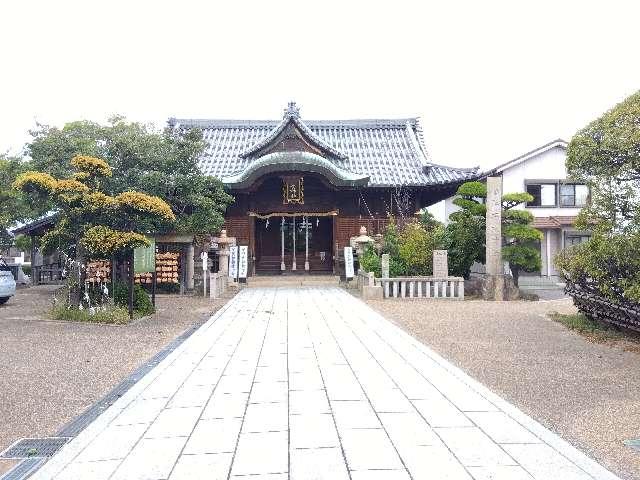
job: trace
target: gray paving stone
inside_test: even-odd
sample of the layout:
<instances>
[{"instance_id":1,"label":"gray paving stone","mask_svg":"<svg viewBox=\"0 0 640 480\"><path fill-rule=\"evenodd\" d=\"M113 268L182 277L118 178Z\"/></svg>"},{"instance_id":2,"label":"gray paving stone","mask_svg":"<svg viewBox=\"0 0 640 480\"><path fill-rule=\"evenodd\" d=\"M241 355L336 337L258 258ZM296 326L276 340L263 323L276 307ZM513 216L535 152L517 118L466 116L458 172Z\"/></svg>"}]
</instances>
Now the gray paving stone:
<instances>
[{"instance_id":1,"label":"gray paving stone","mask_svg":"<svg viewBox=\"0 0 640 480\"><path fill-rule=\"evenodd\" d=\"M331 407L339 430L358 428L382 428L382 426L368 402L364 401L331 401Z\"/></svg>"},{"instance_id":2,"label":"gray paving stone","mask_svg":"<svg viewBox=\"0 0 640 480\"><path fill-rule=\"evenodd\" d=\"M495 466L493 467L468 467L467 469L475 480L533 480L533 477L520 466Z\"/></svg>"},{"instance_id":3,"label":"gray paving stone","mask_svg":"<svg viewBox=\"0 0 640 480\"><path fill-rule=\"evenodd\" d=\"M221 418L243 417L246 407L249 394L248 392L242 393L225 393L215 390L203 412L201 417L202 419Z\"/></svg>"},{"instance_id":4,"label":"gray paving stone","mask_svg":"<svg viewBox=\"0 0 640 480\"><path fill-rule=\"evenodd\" d=\"M325 413L330 413L329 403L327 399L325 390L321 389L317 390L289 391L289 408L290 414L302 414Z\"/></svg>"},{"instance_id":5,"label":"gray paving stone","mask_svg":"<svg viewBox=\"0 0 640 480\"><path fill-rule=\"evenodd\" d=\"M221 453L219 454L181 455L168 480L227 480L232 457L232 453Z\"/></svg>"},{"instance_id":6,"label":"gray paving stone","mask_svg":"<svg viewBox=\"0 0 640 480\"><path fill-rule=\"evenodd\" d=\"M358 471L352 471L350 472L352 480L409 480L411 478L406 470L360 470Z\"/></svg>"},{"instance_id":7,"label":"gray paving stone","mask_svg":"<svg viewBox=\"0 0 640 480\"><path fill-rule=\"evenodd\" d=\"M349 469L356 470L383 469L402 469L403 466L398 455L392 445L386 433L383 429L346 429L340 431L340 435Z\"/></svg>"},{"instance_id":8,"label":"gray paving stone","mask_svg":"<svg viewBox=\"0 0 640 480\"><path fill-rule=\"evenodd\" d=\"M349 476L347 470L340 448L319 448L317 449L293 449L291 452L291 480L349 480Z\"/></svg>"},{"instance_id":9,"label":"gray paving stone","mask_svg":"<svg viewBox=\"0 0 640 480\"><path fill-rule=\"evenodd\" d=\"M288 432L245 433L241 433L236 453L231 472L232 475L246 475L282 473L288 473Z\"/></svg>"},{"instance_id":10,"label":"gray paving stone","mask_svg":"<svg viewBox=\"0 0 640 480\"><path fill-rule=\"evenodd\" d=\"M543 443L540 439L514 420L502 412L468 412L467 416L477 425L490 437L496 442L500 444L509 443Z\"/></svg>"},{"instance_id":11,"label":"gray paving stone","mask_svg":"<svg viewBox=\"0 0 640 480\"><path fill-rule=\"evenodd\" d=\"M138 443L115 472L112 478L114 480L156 480L168 477L187 439L183 437L175 437L173 438L165 438L143 439Z\"/></svg>"},{"instance_id":12,"label":"gray paving stone","mask_svg":"<svg viewBox=\"0 0 640 480\"><path fill-rule=\"evenodd\" d=\"M31 480L114 479L192 479L281 480L285 479L418 480L427 479L474 480L620 480L344 291L337 288L300 289L249 289L241 291L223 310L176 349L39 470Z\"/></svg>"},{"instance_id":13,"label":"gray paving stone","mask_svg":"<svg viewBox=\"0 0 640 480\"><path fill-rule=\"evenodd\" d=\"M332 414L306 414L302 415L290 415L290 444L291 448L309 448L336 447L340 446L334 420Z\"/></svg>"},{"instance_id":14,"label":"gray paving stone","mask_svg":"<svg viewBox=\"0 0 640 480\"><path fill-rule=\"evenodd\" d=\"M168 408L162 411L148 429L144 436L146 438L186 437L190 435L202 410L202 407L188 407L184 408Z\"/></svg>"},{"instance_id":15,"label":"gray paving stone","mask_svg":"<svg viewBox=\"0 0 640 480\"><path fill-rule=\"evenodd\" d=\"M254 404L250 403L246 412L242 429L243 433L254 433L274 431L286 431L288 428L288 408L286 403L258 403Z\"/></svg>"},{"instance_id":16,"label":"gray paving stone","mask_svg":"<svg viewBox=\"0 0 640 480\"><path fill-rule=\"evenodd\" d=\"M184 449L184 454L202 454L225 453L234 453L242 422L242 418L224 418L220 419L200 420L197 424Z\"/></svg>"},{"instance_id":17,"label":"gray paving stone","mask_svg":"<svg viewBox=\"0 0 640 480\"><path fill-rule=\"evenodd\" d=\"M484 433L476 427L456 427L452 428L435 428L445 444L456 456L463 465L468 466L480 466L491 467L501 465L516 465L516 462L503 450Z\"/></svg>"}]
</instances>

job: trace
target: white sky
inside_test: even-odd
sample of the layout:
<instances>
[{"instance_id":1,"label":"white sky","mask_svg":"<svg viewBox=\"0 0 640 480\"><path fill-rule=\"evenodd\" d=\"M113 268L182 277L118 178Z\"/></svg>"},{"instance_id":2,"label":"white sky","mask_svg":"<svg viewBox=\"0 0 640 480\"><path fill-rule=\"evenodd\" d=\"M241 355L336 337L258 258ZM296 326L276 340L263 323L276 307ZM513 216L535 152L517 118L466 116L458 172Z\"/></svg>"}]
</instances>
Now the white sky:
<instances>
[{"instance_id":1,"label":"white sky","mask_svg":"<svg viewBox=\"0 0 640 480\"><path fill-rule=\"evenodd\" d=\"M441 1L235 1L132 1L19 1L0 2L0 151L19 151L36 121L57 125L80 119L103 120L115 113L162 126L169 116L199 118L280 118L286 102L294 99L301 108L302 119L422 116L427 146L435 162L458 166L493 166L559 137L567 139L578 129L640 87L639 33L640 4L637 0Z\"/></svg>"}]
</instances>

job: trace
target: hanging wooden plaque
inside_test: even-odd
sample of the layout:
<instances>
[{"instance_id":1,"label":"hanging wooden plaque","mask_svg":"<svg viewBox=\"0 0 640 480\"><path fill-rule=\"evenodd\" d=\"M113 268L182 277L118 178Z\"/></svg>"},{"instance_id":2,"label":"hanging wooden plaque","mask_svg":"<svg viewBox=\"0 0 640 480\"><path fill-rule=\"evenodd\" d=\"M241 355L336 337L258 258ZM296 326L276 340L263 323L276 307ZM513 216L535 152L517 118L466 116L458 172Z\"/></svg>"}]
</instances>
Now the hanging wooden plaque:
<instances>
[{"instance_id":1,"label":"hanging wooden plaque","mask_svg":"<svg viewBox=\"0 0 640 480\"><path fill-rule=\"evenodd\" d=\"M304 204L304 180L302 176L291 176L287 177L283 177L283 204Z\"/></svg>"}]
</instances>

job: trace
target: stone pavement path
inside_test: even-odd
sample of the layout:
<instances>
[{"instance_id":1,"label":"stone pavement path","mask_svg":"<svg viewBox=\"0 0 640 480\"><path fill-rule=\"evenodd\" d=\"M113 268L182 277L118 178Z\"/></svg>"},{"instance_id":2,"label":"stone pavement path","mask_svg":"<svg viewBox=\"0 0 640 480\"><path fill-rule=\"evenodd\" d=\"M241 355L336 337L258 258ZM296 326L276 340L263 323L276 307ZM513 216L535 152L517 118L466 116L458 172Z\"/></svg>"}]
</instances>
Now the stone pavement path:
<instances>
[{"instance_id":1,"label":"stone pavement path","mask_svg":"<svg viewBox=\"0 0 640 480\"><path fill-rule=\"evenodd\" d=\"M175 480L220 479L253 480L266 479L397 480L416 479L578 480L618 478L469 377L340 288L260 288L243 290L209 321L39 470L33 479L168 479Z\"/></svg>"}]
</instances>

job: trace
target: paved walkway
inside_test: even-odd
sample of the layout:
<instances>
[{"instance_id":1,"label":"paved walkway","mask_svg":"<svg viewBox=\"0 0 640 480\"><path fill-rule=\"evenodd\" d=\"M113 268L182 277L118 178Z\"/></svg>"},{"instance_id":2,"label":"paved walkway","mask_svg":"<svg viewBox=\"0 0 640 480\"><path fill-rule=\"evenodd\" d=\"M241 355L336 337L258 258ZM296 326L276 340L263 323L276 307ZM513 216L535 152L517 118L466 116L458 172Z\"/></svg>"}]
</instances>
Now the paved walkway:
<instances>
[{"instance_id":1,"label":"paved walkway","mask_svg":"<svg viewBox=\"0 0 640 480\"><path fill-rule=\"evenodd\" d=\"M614 479L618 478L473 380L343 290L336 288L276 289L245 289L52 459L32 479L190 479L268 479L395 480L417 479L575 480Z\"/></svg>"}]
</instances>

